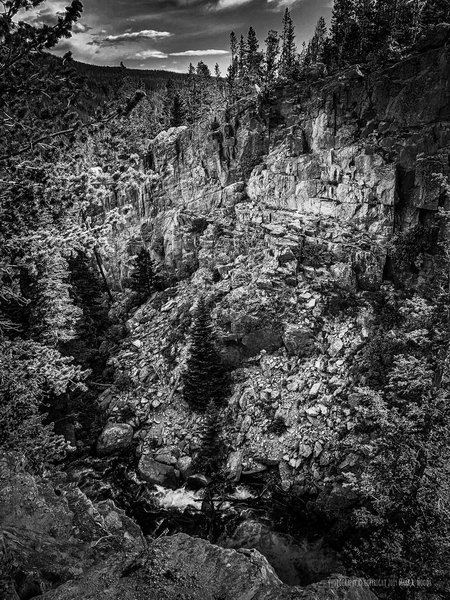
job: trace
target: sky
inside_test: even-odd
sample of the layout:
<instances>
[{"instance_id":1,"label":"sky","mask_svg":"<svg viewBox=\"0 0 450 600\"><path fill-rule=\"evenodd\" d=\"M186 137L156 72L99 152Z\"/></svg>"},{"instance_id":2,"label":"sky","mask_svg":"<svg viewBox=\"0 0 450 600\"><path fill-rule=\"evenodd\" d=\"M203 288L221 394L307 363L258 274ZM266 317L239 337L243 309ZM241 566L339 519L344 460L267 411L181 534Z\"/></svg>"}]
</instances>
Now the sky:
<instances>
[{"instance_id":1,"label":"sky","mask_svg":"<svg viewBox=\"0 0 450 600\"><path fill-rule=\"evenodd\" d=\"M284 10L288 5L295 25L298 45L310 38L319 17L323 16L329 21L333 1L327 0L84 0L84 11L81 20L75 25L73 38L61 41L56 52L62 54L70 50L76 60L93 64L116 66L123 62L127 68L161 69L182 72L186 72L191 61L195 65L201 59L212 69L217 61L224 75L229 63L229 36L231 31L246 35L249 27L253 26L261 42L265 39L269 29L281 30L281 23ZM64 10L69 0L47 0L26 19L38 23L51 23L57 13Z\"/></svg>"}]
</instances>

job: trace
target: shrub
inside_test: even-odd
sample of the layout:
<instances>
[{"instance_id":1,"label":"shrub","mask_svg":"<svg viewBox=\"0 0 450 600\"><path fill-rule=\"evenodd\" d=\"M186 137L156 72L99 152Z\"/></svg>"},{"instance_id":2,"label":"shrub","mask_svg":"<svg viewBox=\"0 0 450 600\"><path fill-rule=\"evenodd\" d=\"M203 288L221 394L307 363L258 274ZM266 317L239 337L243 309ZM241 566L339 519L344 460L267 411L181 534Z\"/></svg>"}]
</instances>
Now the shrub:
<instances>
[{"instance_id":1,"label":"shrub","mask_svg":"<svg viewBox=\"0 0 450 600\"><path fill-rule=\"evenodd\" d=\"M287 430L287 426L285 421L283 417L279 415L279 416L275 417L274 419L269 425L267 429L268 432L280 436Z\"/></svg>"}]
</instances>

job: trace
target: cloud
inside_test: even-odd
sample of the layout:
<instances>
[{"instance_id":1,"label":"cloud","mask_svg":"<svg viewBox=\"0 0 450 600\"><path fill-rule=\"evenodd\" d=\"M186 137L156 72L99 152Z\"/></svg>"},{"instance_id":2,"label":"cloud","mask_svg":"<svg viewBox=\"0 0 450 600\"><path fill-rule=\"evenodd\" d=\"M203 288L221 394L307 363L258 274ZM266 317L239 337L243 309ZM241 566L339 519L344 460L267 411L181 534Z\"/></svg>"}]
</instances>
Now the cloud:
<instances>
[{"instance_id":1,"label":"cloud","mask_svg":"<svg viewBox=\"0 0 450 600\"><path fill-rule=\"evenodd\" d=\"M189 57L190 56L203 56L226 55L230 52L226 50L208 49L206 50L189 50L178 52L174 52L170 53L170 56L181 56L179 57L185 56Z\"/></svg>"},{"instance_id":2,"label":"cloud","mask_svg":"<svg viewBox=\"0 0 450 600\"><path fill-rule=\"evenodd\" d=\"M126 32L121 34L113 35L109 35L101 41L108 43L113 43L118 44L123 42L127 42L140 40L145 39L161 39L171 37L173 34L167 31L147 30L143 30L135 32Z\"/></svg>"},{"instance_id":3,"label":"cloud","mask_svg":"<svg viewBox=\"0 0 450 600\"><path fill-rule=\"evenodd\" d=\"M93 29L87 25L84 24L79 22L77 22L73 25L72 29L73 33L85 33L90 30Z\"/></svg>"},{"instance_id":4,"label":"cloud","mask_svg":"<svg viewBox=\"0 0 450 600\"><path fill-rule=\"evenodd\" d=\"M275 5L274 8L276 10L283 7L287 7L289 8L296 4L300 2L303 2L305 0L267 0L269 5L270 4Z\"/></svg>"},{"instance_id":5,"label":"cloud","mask_svg":"<svg viewBox=\"0 0 450 600\"><path fill-rule=\"evenodd\" d=\"M216 10L222 10L231 8L235 8L247 4L254 0L219 0L219 1L216 7Z\"/></svg>"},{"instance_id":6,"label":"cloud","mask_svg":"<svg viewBox=\"0 0 450 600\"><path fill-rule=\"evenodd\" d=\"M156 50L145 50L139 52L134 55L136 59L166 59L170 56L169 55L163 52Z\"/></svg>"}]
</instances>

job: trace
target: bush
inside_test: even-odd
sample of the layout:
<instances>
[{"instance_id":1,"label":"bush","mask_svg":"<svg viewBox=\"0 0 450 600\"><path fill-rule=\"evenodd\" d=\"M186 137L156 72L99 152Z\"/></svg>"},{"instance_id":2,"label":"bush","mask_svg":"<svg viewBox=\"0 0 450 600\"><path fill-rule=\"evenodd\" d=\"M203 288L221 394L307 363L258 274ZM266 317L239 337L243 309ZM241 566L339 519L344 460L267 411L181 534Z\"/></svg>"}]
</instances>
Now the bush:
<instances>
[{"instance_id":1,"label":"bush","mask_svg":"<svg viewBox=\"0 0 450 600\"><path fill-rule=\"evenodd\" d=\"M205 231L207 228L209 223L208 222L206 218L200 217L201 218L197 218L192 221L191 226L190 232L195 235L202 235Z\"/></svg>"},{"instance_id":2,"label":"bush","mask_svg":"<svg viewBox=\"0 0 450 600\"><path fill-rule=\"evenodd\" d=\"M267 429L268 432L280 436L287 430L287 426L285 421L283 417L282 416L278 416L274 418L274 419L269 425Z\"/></svg>"}]
</instances>

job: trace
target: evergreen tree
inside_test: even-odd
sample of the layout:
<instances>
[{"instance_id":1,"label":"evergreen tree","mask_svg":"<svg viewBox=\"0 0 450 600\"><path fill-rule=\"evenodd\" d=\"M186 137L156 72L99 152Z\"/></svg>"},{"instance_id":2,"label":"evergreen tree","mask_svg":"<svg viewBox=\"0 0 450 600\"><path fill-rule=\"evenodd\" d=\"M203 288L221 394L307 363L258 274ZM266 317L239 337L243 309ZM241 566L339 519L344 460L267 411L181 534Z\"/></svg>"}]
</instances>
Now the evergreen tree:
<instances>
[{"instance_id":1,"label":"evergreen tree","mask_svg":"<svg viewBox=\"0 0 450 600\"><path fill-rule=\"evenodd\" d=\"M33 275L34 282L32 286L32 298L30 314L30 332L33 338L55 348L75 338L78 325L82 316L82 310L74 304L71 294L70 275L67 261L55 247L47 251L41 251L32 270L36 269Z\"/></svg>"},{"instance_id":2,"label":"evergreen tree","mask_svg":"<svg viewBox=\"0 0 450 600\"><path fill-rule=\"evenodd\" d=\"M270 83L274 81L276 75L277 69L278 58L280 49L280 42L278 34L275 30L271 30L268 32L268 36L265 41L266 45L265 62L265 81L266 85L270 85Z\"/></svg>"},{"instance_id":3,"label":"evergreen tree","mask_svg":"<svg viewBox=\"0 0 450 600\"><path fill-rule=\"evenodd\" d=\"M385 56L390 56L392 49L394 28L397 15L397 3L390 0L379 0L376 5L374 12L369 13L369 17L373 22L373 34L366 52L372 51L375 55L381 54ZM360 29L360 40L365 33Z\"/></svg>"},{"instance_id":4,"label":"evergreen tree","mask_svg":"<svg viewBox=\"0 0 450 600\"><path fill-rule=\"evenodd\" d=\"M246 47L246 63L248 72L252 79L255 80L258 78L262 60L262 55L259 49L259 42L254 29L250 26L248 33Z\"/></svg>"},{"instance_id":5,"label":"evergreen tree","mask_svg":"<svg viewBox=\"0 0 450 600\"><path fill-rule=\"evenodd\" d=\"M151 294L159 288L159 279L155 271L149 252L146 248L142 248L137 255L134 261L133 269L130 277L132 290L136 292L140 303L144 302Z\"/></svg>"},{"instance_id":6,"label":"evergreen tree","mask_svg":"<svg viewBox=\"0 0 450 600\"><path fill-rule=\"evenodd\" d=\"M200 433L201 443L199 454L196 460L196 467L203 473L208 476L213 476L217 474L224 457L224 447L221 439L222 423L219 408L216 403L212 401L208 404Z\"/></svg>"},{"instance_id":7,"label":"evergreen tree","mask_svg":"<svg viewBox=\"0 0 450 600\"><path fill-rule=\"evenodd\" d=\"M322 62L324 49L327 36L327 28L325 19L321 16L316 26L315 32L310 42L306 51L305 62L308 65L315 64L319 62Z\"/></svg>"},{"instance_id":8,"label":"evergreen tree","mask_svg":"<svg viewBox=\"0 0 450 600\"><path fill-rule=\"evenodd\" d=\"M402 0L398 3L392 30L392 34L394 39L400 48L409 48L417 39L420 27L420 6L419 2L410 2L406 0Z\"/></svg>"},{"instance_id":9,"label":"evergreen tree","mask_svg":"<svg viewBox=\"0 0 450 600\"><path fill-rule=\"evenodd\" d=\"M247 63L246 59L247 55L247 48L245 39L243 35L241 35L238 51L238 74L241 79L246 75L247 71Z\"/></svg>"},{"instance_id":10,"label":"evergreen tree","mask_svg":"<svg viewBox=\"0 0 450 600\"><path fill-rule=\"evenodd\" d=\"M98 345L99 337L109 323L107 299L105 291L105 287L98 274L98 270L85 252L80 252L69 260L71 292L75 305L83 310L83 315L80 320L77 330L77 337L81 339L92 346Z\"/></svg>"},{"instance_id":11,"label":"evergreen tree","mask_svg":"<svg viewBox=\"0 0 450 600\"><path fill-rule=\"evenodd\" d=\"M44 0L16 0L12 2L2 2L2 9L0 13L0 110L0 162L25 153L42 152L42 147L45 142L47 151L59 144L69 136L61 134L68 130L75 131L80 125L78 116L74 110L67 109L76 106L79 92L79 83L73 75L70 55L66 55L65 60L56 64L42 58L44 51L54 48L61 39L70 37L73 25L80 19L83 6L79 0L74 0L59 17L53 26L42 24L35 26L24 22L20 17L24 11L42 4Z\"/></svg>"},{"instance_id":12,"label":"evergreen tree","mask_svg":"<svg viewBox=\"0 0 450 600\"><path fill-rule=\"evenodd\" d=\"M358 47L355 42L355 51L354 60L363 60L369 51L370 53L378 43L375 32L376 28L375 6L373 0L356 0L354 12L355 16L355 23L357 23L358 41Z\"/></svg>"},{"instance_id":13,"label":"evergreen tree","mask_svg":"<svg viewBox=\"0 0 450 600\"><path fill-rule=\"evenodd\" d=\"M350 57L354 57L354 54L359 45L359 31L356 23L355 6L355 0L335 0L333 7L331 26L331 33L332 51L335 55L334 59L337 67L340 68L347 62Z\"/></svg>"},{"instance_id":14,"label":"evergreen tree","mask_svg":"<svg viewBox=\"0 0 450 600\"><path fill-rule=\"evenodd\" d=\"M187 119L190 124L197 122L199 114L199 110L201 102L200 95L200 88L194 65L190 62L188 74L189 75L188 82L188 90L186 104L186 113Z\"/></svg>"},{"instance_id":15,"label":"evergreen tree","mask_svg":"<svg viewBox=\"0 0 450 600\"><path fill-rule=\"evenodd\" d=\"M218 63L216 63L214 67L214 73L216 80L219 80L221 77L221 73L220 68Z\"/></svg>"},{"instance_id":16,"label":"evergreen tree","mask_svg":"<svg viewBox=\"0 0 450 600\"><path fill-rule=\"evenodd\" d=\"M182 99L180 93L176 92L174 95L172 103L170 119L170 127L178 127L184 124L185 117L185 113Z\"/></svg>"},{"instance_id":17,"label":"evergreen tree","mask_svg":"<svg viewBox=\"0 0 450 600\"><path fill-rule=\"evenodd\" d=\"M231 57L233 61L238 55L238 44L236 35L234 31L232 31L230 35L230 43Z\"/></svg>"},{"instance_id":18,"label":"evergreen tree","mask_svg":"<svg viewBox=\"0 0 450 600\"><path fill-rule=\"evenodd\" d=\"M211 402L218 406L223 402L226 391L226 383L225 372L218 354L215 348L211 320L209 310L203 297L197 303L189 341L189 357L182 377L183 391L183 397L192 409L198 412L205 412Z\"/></svg>"},{"instance_id":19,"label":"evergreen tree","mask_svg":"<svg viewBox=\"0 0 450 600\"><path fill-rule=\"evenodd\" d=\"M199 61L196 68L196 74L200 77L207 79L211 77L210 69L209 68L203 61Z\"/></svg>"},{"instance_id":20,"label":"evergreen tree","mask_svg":"<svg viewBox=\"0 0 450 600\"><path fill-rule=\"evenodd\" d=\"M295 41L295 31L289 9L287 7L284 14L283 23L282 44L279 71L281 76L287 79L291 79L293 77L297 64L297 55Z\"/></svg>"},{"instance_id":21,"label":"evergreen tree","mask_svg":"<svg viewBox=\"0 0 450 600\"><path fill-rule=\"evenodd\" d=\"M239 66L238 65L238 47L236 35L233 31L230 36L230 42L231 62L228 68L227 73L227 80L229 92L231 99L233 100L235 95L235 91L236 79L238 75Z\"/></svg>"}]
</instances>

